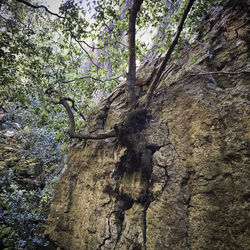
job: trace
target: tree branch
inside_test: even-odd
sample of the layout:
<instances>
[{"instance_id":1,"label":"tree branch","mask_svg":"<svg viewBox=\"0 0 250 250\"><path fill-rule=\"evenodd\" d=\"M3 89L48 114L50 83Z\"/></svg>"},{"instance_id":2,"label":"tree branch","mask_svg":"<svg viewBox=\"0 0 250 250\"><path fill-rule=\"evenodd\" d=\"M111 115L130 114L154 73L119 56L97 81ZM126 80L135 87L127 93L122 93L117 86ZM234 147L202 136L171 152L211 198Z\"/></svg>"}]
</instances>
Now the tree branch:
<instances>
[{"instance_id":1,"label":"tree branch","mask_svg":"<svg viewBox=\"0 0 250 250\"><path fill-rule=\"evenodd\" d=\"M195 0L189 0L184 11L180 21L178 25L176 33L169 48L164 57L164 59L154 78L154 79L150 85L146 95L146 99L145 103L146 107L148 106L152 97L154 91L158 85L159 84L159 80L166 66L167 62L168 62L175 47L177 43L181 32L183 28L184 23L189 12Z\"/></svg>"},{"instance_id":2,"label":"tree branch","mask_svg":"<svg viewBox=\"0 0 250 250\"><path fill-rule=\"evenodd\" d=\"M59 17L57 18L65 19L65 17L61 16L56 13L50 11L46 6L42 5L34 5L24 0L15 0L18 2L25 4L25 5L35 9L43 9L50 14Z\"/></svg>"},{"instance_id":3,"label":"tree branch","mask_svg":"<svg viewBox=\"0 0 250 250\"><path fill-rule=\"evenodd\" d=\"M70 32L72 37L73 37L73 39L77 42L80 47L87 55L92 64L97 68L98 71L99 67L93 60L87 50L83 47L81 43L72 33L73 32Z\"/></svg>"},{"instance_id":4,"label":"tree branch","mask_svg":"<svg viewBox=\"0 0 250 250\"><path fill-rule=\"evenodd\" d=\"M101 50L105 48L103 45L103 47L99 47L91 46L86 42L82 40L78 40L79 43L83 43L89 48L93 50L91 51L96 50Z\"/></svg>"},{"instance_id":5,"label":"tree branch","mask_svg":"<svg viewBox=\"0 0 250 250\"><path fill-rule=\"evenodd\" d=\"M83 114L79 111L77 109L75 106L75 101L73 99L69 98L65 98L66 101L70 101L72 105L72 109L81 116L84 121L86 121L86 120Z\"/></svg>"},{"instance_id":6,"label":"tree branch","mask_svg":"<svg viewBox=\"0 0 250 250\"><path fill-rule=\"evenodd\" d=\"M71 98L63 97L61 95L58 91L51 88L50 88L46 90L45 93L50 96L54 93L58 95L59 97L59 101L57 102L52 100L53 103L56 104L61 104L65 109L67 113L69 120L69 125L68 136L69 134L70 138L74 138L82 140L87 139L95 139L93 140L101 139L105 139L118 136L117 135L115 131L116 130L112 130L107 132L100 133L90 134L77 133L75 130L75 122L74 115L70 106L68 103L69 100L72 104L72 108L74 109L74 102Z\"/></svg>"},{"instance_id":7,"label":"tree branch","mask_svg":"<svg viewBox=\"0 0 250 250\"><path fill-rule=\"evenodd\" d=\"M101 82L102 83L104 83L110 81L115 81L121 77L123 75L121 75L115 78L103 80L90 76L86 76L73 79L66 81L60 81L63 83L70 83L78 80L89 79L90 79Z\"/></svg>"}]
</instances>

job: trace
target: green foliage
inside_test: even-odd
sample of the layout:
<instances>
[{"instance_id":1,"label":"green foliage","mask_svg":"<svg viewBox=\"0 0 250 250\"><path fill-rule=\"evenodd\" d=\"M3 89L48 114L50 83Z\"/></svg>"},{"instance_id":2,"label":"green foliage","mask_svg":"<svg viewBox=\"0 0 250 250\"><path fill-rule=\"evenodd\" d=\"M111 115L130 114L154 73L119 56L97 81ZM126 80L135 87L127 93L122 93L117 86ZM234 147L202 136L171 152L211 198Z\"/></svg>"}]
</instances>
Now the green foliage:
<instances>
[{"instance_id":1,"label":"green foliage","mask_svg":"<svg viewBox=\"0 0 250 250\"><path fill-rule=\"evenodd\" d=\"M191 60L193 62L195 62L199 59L196 57L192 57Z\"/></svg>"},{"instance_id":2,"label":"green foliage","mask_svg":"<svg viewBox=\"0 0 250 250\"><path fill-rule=\"evenodd\" d=\"M47 246L48 242L44 235L45 222L48 215L52 192L54 185L57 181L62 170L58 165L62 156L62 150L57 143L53 135L46 130L46 126L39 128L33 120L34 115L31 109L24 110L13 104L8 103L4 108L7 116L1 124L0 136L1 148L0 160L1 164L0 173L0 249L8 248L11 249L42 249ZM10 138L5 136L6 131L15 131L16 135Z\"/></svg>"},{"instance_id":3,"label":"green foliage","mask_svg":"<svg viewBox=\"0 0 250 250\"><path fill-rule=\"evenodd\" d=\"M29 191L24 189L20 189L13 181L13 174L9 170L9 174L1 177L0 181L1 185L0 196L0 244L1 248L22 249L35 249L47 246L49 241L43 235L45 223L48 213L51 197L47 195L42 196L41 191ZM13 182L9 186L5 184Z\"/></svg>"}]
</instances>

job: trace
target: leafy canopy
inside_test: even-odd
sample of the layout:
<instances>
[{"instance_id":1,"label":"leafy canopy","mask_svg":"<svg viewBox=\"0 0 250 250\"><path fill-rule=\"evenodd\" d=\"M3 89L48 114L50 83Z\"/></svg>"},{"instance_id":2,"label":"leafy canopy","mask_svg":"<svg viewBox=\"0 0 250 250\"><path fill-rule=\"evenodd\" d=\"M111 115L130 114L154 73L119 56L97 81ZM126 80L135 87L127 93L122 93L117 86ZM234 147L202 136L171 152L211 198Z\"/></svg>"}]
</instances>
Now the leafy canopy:
<instances>
[{"instance_id":1,"label":"leafy canopy","mask_svg":"<svg viewBox=\"0 0 250 250\"><path fill-rule=\"evenodd\" d=\"M14 101L20 103L20 108L30 109L37 117L33 122L45 125L50 129L57 131L57 136L60 140L66 136L62 133L67 125L65 113L61 106L52 104L51 96L45 95L46 90L51 88L61 95L75 101L70 103L80 114L76 120L76 125L79 129L85 124L84 120L99 101L103 98L118 84L124 80L128 66L128 45L127 41L129 10L133 4L133 0L121 0L83 1L66 0L60 7L59 14L52 13L46 8L35 1L13 0L3 0L0 4L0 87L1 103ZM137 35L136 45L137 65L153 57L158 53L164 53L169 47L187 0L144 0L136 20ZM222 4L226 1L218 0L200 0L195 3L187 20L182 34L181 41L194 37L193 32L207 9Z\"/></svg>"}]
</instances>

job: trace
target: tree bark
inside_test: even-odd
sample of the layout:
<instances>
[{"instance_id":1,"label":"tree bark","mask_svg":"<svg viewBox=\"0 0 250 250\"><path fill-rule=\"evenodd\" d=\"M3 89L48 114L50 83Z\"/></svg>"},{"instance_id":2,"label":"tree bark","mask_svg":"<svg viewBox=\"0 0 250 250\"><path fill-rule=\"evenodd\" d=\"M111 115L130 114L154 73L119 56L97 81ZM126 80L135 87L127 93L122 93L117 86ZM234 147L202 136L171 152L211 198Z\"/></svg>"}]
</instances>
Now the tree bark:
<instances>
[{"instance_id":1,"label":"tree bark","mask_svg":"<svg viewBox=\"0 0 250 250\"><path fill-rule=\"evenodd\" d=\"M136 48L135 44L136 26L136 21L137 15L140 10L143 0L134 0L131 8L129 11L129 20L128 37L129 55L128 64L127 85L127 100L129 105L134 105L136 100L135 90L136 74Z\"/></svg>"}]
</instances>

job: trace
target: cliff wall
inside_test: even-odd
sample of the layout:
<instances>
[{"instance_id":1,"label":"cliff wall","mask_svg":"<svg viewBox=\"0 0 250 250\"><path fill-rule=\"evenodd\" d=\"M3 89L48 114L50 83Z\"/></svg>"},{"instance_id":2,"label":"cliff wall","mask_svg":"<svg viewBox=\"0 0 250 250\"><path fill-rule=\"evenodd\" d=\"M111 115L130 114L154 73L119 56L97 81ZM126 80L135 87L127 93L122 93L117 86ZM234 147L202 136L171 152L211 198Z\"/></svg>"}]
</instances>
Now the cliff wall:
<instances>
[{"instance_id":1,"label":"cliff wall","mask_svg":"<svg viewBox=\"0 0 250 250\"><path fill-rule=\"evenodd\" d=\"M82 142L71 148L68 158L68 167L62 176L55 189L46 231L51 241L60 249L74 250L81 249L178 249L249 249L250 244L249 233L250 163L249 158L250 134L249 85L250 81L249 70L249 46L250 42L249 21L249 4L245 1L233 1L222 10L214 10L210 12L199 35L198 42L182 48L179 59L175 62L168 65L162 80L163 84L155 92L143 129L136 131L134 138L138 138L138 144L145 148L143 162L150 160L150 165L143 168L138 165L129 148L124 146L116 139ZM90 125L91 130L108 129L121 121L126 111L124 85L120 85L99 107L99 112ZM147 81L153 71L153 65L159 63L160 58L144 65L137 72L138 95L143 96L147 87Z\"/></svg>"}]
</instances>

